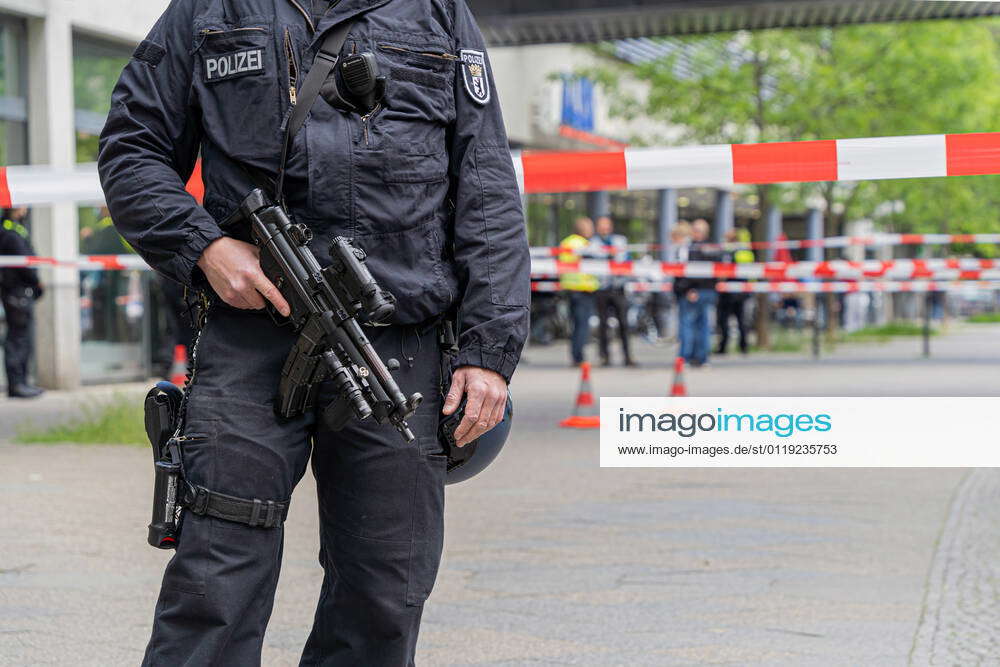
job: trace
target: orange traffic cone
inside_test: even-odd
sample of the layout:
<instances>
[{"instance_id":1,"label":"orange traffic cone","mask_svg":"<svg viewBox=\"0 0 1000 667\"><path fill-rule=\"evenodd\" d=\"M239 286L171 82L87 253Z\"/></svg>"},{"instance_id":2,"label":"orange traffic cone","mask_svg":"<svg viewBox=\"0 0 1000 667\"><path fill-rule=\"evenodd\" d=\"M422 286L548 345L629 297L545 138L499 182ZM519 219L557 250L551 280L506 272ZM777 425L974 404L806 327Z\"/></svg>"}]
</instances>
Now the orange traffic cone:
<instances>
[{"instance_id":1,"label":"orange traffic cone","mask_svg":"<svg viewBox=\"0 0 1000 667\"><path fill-rule=\"evenodd\" d=\"M599 428L600 424L599 412L592 392L590 372L591 368L589 362L582 362L581 367L581 381L574 408L573 415L562 421L559 426L566 428Z\"/></svg>"},{"instance_id":2,"label":"orange traffic cone","mask_svg":"<svg viewBox=\"0 0 1000 667\"><path fill-rule=\"evenodd\" d=\"M685 361L683 357L676 357L674 365L674 379L671 390L670 397L683 397L687 396L687 392L684 377L684 371Z\"/></svg>"},{"instance_id":3,"label":"orange traffic cone","mask_svg":"<svg viewBox=\"0 0 1000 667\"><path fill-rule=\"evenodd\" d=\"M172 384L182 388L186 384L187 366L187 350L185 345L181 344L175 346L174 357L169 380Z\"/></svg>"}]
</instances>

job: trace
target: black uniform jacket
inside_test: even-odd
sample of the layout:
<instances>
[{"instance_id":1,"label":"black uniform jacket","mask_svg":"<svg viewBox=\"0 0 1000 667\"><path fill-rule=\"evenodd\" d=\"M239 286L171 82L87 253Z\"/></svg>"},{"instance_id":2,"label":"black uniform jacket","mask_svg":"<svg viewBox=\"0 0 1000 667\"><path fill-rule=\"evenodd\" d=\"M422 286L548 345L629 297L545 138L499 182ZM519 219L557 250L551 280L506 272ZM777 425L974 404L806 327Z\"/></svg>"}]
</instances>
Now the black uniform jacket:
<instances>
[{"instance_id":1,"label":"black uniform jacket","mask_svg":"<svg viewBox=\"0 0 1000 667\"><path fill-rule=\"evenodd\" d=\"M354 19L344 53L371 51L389 80L384 102L367 116L337 110L320 98L292 144L285 190L291 215L316 233L313 249L322 264L326 259L325 239L339 234L351 238L368 253L372 274L398 298L397 324L419 323L457 309L461 353L456 363L492 369L510 379L527 335L530 264L520 197L490 67L480 32L464 0L340 0L315 25L308 0L174 0L126 67L114 91L111 113L101 139L99 166L107 201L119 232L155 269L189 286L200 279L196 263L205 247L223 234L217 223L227 217L263 175L272 179L278 168L284 125L317 50L331 27ZM200 151L206 193L203 208L184 189Z\"/></svg>"},{"instance_id":2,"label":"black uniform jacket","mask_svg":"<svg viewBox=\"0 0 1000 667\"><path fill-rule=\"evenodd\" d=\"M25 267L8 267L0 269L0 297L7 295L13 296L18 295L25 289L30 289L37 293L40 287L37 269ZM29 241L13 229L6 229L0 223L0 256L33 256L35 253Z\"/></svg>"}]
</instances>

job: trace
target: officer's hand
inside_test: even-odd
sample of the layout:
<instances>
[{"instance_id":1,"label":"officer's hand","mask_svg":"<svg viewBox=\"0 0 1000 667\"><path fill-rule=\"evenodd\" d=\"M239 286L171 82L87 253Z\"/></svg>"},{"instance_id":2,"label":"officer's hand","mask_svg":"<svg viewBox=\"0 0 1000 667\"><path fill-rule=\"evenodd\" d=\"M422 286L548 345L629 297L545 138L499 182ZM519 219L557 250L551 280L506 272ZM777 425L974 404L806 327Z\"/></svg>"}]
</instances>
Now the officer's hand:
<instances>
[{"instance_id":1,"label":"officer's hand","mask_svg":"<svg viewBox=\"0 0 1000 667\"><path fill-rule=\"evenodd\" d=\"M508 393L506 383L502 376L493 371L477 367L465 366L456 369L443 409L443 414L448 415L453 414L460 404L463 393L467 395L467 400L464 417L454 433L456 444L461 447L477 439L501 422L505 412Z\"/></svg>"},{"instance_id":2,"label":"officer's hand","mask_svg":"<svg viewBox=\"0 0 1000 667\"><path fill-rule=\"evenodd\" d=\"M699 295L697 291L693 290L689 290L686 295L688 302L695 303L699 301Z\"/></svg>"},{"instance_id":3,"label":"officer's hand","mask_svg":"<svg viewBox=\"0 0 1000 667\"><path fill-rule=\"evenodd\" d=\"M265 298L284 316L290 315L290 307L274 284L266 277L261 268L259 258L259 249L251 244L227 237L222 237L211 243L204 251L198 263L214 290L224 302L238 309L258 310L265 307Z\"/></svg>"}]
</instances>

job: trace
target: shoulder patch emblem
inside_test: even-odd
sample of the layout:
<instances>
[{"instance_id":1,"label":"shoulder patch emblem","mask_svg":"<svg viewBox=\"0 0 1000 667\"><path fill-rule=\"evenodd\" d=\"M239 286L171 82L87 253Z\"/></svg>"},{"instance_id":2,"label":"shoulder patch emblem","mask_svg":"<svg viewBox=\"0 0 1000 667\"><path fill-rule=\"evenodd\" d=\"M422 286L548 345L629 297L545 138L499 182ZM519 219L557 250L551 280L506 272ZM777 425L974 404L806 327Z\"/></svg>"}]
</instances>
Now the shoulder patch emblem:
<instances>
[{"instance_id":1,"label":"shoulder patch emblem","mask_svg":"<svg viewBox=\"0 0 1000 667\"><path fill-rule=\"evenodd\" d=\"M488 67L484 52L473 50L460 50L460 57L465 88L473 101L481 105L485 105L491 101L491 92L489 84Z\"/></svg>"},{"instance_id":2,"label":"shoulder patch emblem","mask_svg":"<svg viewBox=\"0 0 1000 667\"><path fill-rule=\"evenodd\" d=\"M135 50L133 54L134 58L148 63L153 68L157 67L166 54L166 50L161 46L149 40L143 40Z\"/></svg>"}]
</instances>

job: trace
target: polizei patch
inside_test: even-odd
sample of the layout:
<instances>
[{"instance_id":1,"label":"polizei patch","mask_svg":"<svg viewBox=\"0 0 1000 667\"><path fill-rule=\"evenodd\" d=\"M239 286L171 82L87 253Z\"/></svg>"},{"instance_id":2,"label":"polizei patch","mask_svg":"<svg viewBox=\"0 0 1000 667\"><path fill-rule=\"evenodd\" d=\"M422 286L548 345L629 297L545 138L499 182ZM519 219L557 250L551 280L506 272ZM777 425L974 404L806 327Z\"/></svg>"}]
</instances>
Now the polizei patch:
<instances>
[{"instance_id":1,"label":"polizei patch","mask_svg":"<svg viewBox=\"0 0 1000 667\"><path fill-rule=\"evenodd\" d=\"M487 65L485 54L481 51L469 50L461 50L460 54L465 88L474 101L482 105L487 104L491 98Z\"/></svg>"},{"instance_id":2,"label":"polizei patch","mask_svg":"<svg viewBox=\"0 0 1000 667\"><path fill-rule=\"evenodd\" d=\"M213 82L264 72L263 48L256 48L220 55L204 57L204 77L206 82Z\"/></svg>"}]
</instances>

